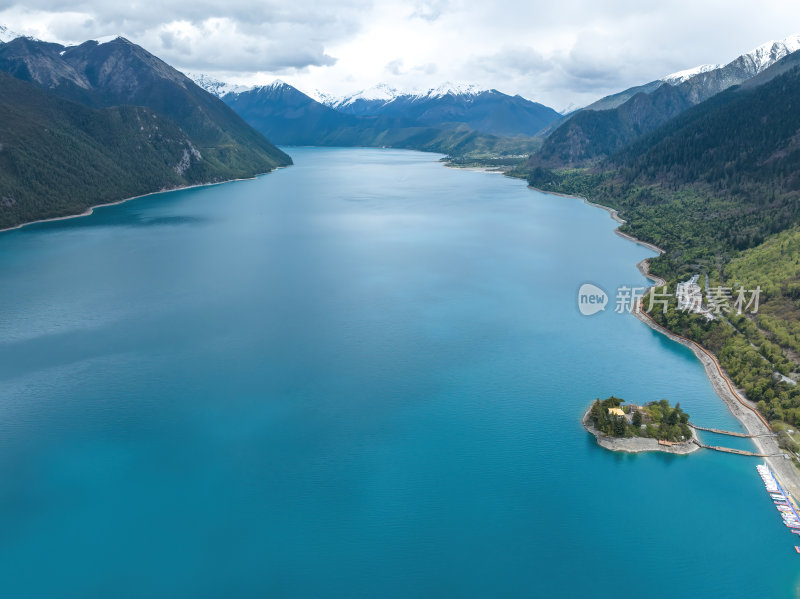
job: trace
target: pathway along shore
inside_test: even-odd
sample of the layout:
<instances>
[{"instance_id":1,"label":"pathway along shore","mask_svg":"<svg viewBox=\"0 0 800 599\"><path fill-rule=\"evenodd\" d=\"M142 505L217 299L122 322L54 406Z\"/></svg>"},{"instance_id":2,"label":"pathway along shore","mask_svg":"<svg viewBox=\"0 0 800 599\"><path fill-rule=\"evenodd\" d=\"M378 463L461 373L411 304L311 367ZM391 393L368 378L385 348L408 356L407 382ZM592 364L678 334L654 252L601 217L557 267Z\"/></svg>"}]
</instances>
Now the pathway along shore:
<instances>
[{"instance_id":1,"label":"pathway along shore","mask_svg":"<svg viewBox=\"0 0 800 599\"><path fill-rule=\"evenodd\" d=\"M710 352L692 340L675 334L655 322L646 312L640 310L633 312L638 319L658 332L691 349L703 366L717 395L723 400L733 415L741 422L748 434L752 436L752 440L759 453L772 456L764 459L783 484L795 498L800 498L800 474L791 458L773 456L782 456L786 453L778 446L776 437L771 435L772 431L768 423L758 411L754 404L745 398L744 392L736 388L732 382L724 372L716 357ZM645 271L647 267L646 260L639 264L641 270Z\"/></svg>"},{"instance_id":2,"label":"pathway along shore","mask_svg":"<svg viewBox=\"0 0 800 599\"><path fill-rule=\"evenodd\" d=\"M776 437L770 435L772 430L768 422L758 411L754 403L746 399L743 391L735 387L713 354L692 340L675 334L656 323L645 311L635 310L633 315L656 331L691 349L703 366L715 392L725 403L731 412L742 424L749 434L753 436L752 440L759 453L771 456L764 458L783 486L795 499L800 500L800 472L795 465L793 458L773 456L786 454L778 445ZM662 286L666 284L665 280L649 272L649 259L644 259L637 264L638 270L656 286ZM602 209L609 213L612 219L621 225L625 222L614 209L594 203L583 197L563 194L553 194L580 199L588 205ZM662 254L664 250L654 245L640 240L617 229L614 233L624 238Z\"/></svg>"}]
</instances>

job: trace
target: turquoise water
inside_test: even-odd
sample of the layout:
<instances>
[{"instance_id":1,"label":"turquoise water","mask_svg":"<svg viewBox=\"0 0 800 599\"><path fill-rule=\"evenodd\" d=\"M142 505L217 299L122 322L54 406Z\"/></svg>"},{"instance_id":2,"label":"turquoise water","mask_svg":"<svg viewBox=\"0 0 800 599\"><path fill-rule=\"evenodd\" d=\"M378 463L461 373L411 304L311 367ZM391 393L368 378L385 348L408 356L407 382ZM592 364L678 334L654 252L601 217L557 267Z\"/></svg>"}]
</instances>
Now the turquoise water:
<instances>
[{"instance_id":1,"label":"turquoise water","mask_svg":"<svg viewBox=\"0 0 800 599\"><path fill-rule=\"evenodd\" d=\"M612 234L614 224L606 213L575 200L542 195L499 175L446 169L430 154L388 150L294 149L296 166L253 180L153 196L96 211L91 217L41 224L0 235L0 592L3 598L210 597L584 597L795 597L800 559L760 483L753 459L705 452L687 456L613 454L601 449L579 424L581 413L594 398L613 394L638 402L665 397L681 404L698 424L742 430L717 397L692 354L629 317L606 311L587 319L576 310L576 291L587 280L613 291L621 284L645 285L634 264L651 253Z\"/></svg>"}]
</instances>

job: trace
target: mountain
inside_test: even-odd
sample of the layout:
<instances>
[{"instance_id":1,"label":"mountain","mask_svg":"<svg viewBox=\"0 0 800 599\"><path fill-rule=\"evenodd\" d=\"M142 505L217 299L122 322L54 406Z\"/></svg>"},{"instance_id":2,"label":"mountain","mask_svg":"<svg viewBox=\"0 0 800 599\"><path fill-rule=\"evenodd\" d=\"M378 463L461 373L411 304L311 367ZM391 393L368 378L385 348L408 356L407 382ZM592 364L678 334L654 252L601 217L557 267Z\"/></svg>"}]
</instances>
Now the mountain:
<instances>
[{"instance_id":1,"label":"mountain","mask_svg":"<svg viewBox=\"0 0 800 599\"><path fill-rule=\"evenodd\" d=\"M225 105L164 62L123 38L87 42L70 48L21 36L0 45L0 228L39 219L81 213L90 206L166 189L252 176L292 162L290 158L274 146Z\"/></svg>"},{"instance_id":2,"label":"mountain","mask_svg":"<svg viewBox=\"0 0 800 599\"><path fill-rule=\"evenodd\" d=\"M724 65L704 65L669 75L663 79L630 89L602 99L565 120L551 132L537 155L532 158L532 165L548 167L581 165L610 155L689 108L735 85L739 85L763 72L800 48L800 34L779 41L768 42Z\"/></svg>"},{"instance_id":3,"label":"mountain","mask_svg":"<svg viewBox=\"0 0 800 599\"><path fill-rule=\"evenodd\" d=\"M462 123L479 132L506 137L534 135L562 116L556 110L518 96L510 96L493 89L483 89L475 85L453 85L448 83L419 93L402 93L384 84L345 98L327 99L326 103L338 111L354 115L399 117L413 120L424 125L439 125L447 123Z\"/></svg>"},{"instance_id":4,"label":"mountain","mask_svg":"<svg viewBox=\"0 0 800 599\"><path fill-rule=\"evenodd\" d=\"M188 72L187 71L186 76L196 83L200 87L206 91L220 98L228 93L244 92L252 89L251 87L227 83L205 74Z\"/></svg>"},{"instance_id":5,"label":"mountain","mask_svg":"<svg viewBox=\"0 0 800 599\"><path fill-rule=\"evenodd\" d=\"M650 94L666 83L664 80L657 80L645 84L629 88L620 92L606 96L584 107L582 110L590 110L597 111L614 109L623 104L639 93Z\"/></svg>"},{"instance_id":6,"label":"mountain","mask_svg":"<svg viewBox=\"0 0 800 599\"><path fill-rule=\"evenodd\" d=\"M667 255L660 260L661 273L668 275L688 260L695 264L708 260L714 265L725 262L725 255L757 245L770 235L800 223L800 112L797 99L800 95L800 52L788 56L742 85L733 87L687 110L590 168L553 170L528 166L531 185L561 191L579 191L620 209L637 235L668 249Z\"/></svg>"},{"instance_id":7,"label":"mountain","mask_svg":"<svg viewBox=\"0 0 800 599\"><path fill-rule=\"evenodd\" d=\"M374 119L362 119L358 117L341 113L320 103L279 79L268 85L255 87L246 91L226 93L222 97L224 102L240 115L254 128L278 143L288 145L371 145L367 143L372 136L367 132L374 126Z\"/></svg>"},{"instance_id":8,"label":"mountain","mask_svg":"<svg viewBox=\"0 0 800 599\"><path fill-rule=\"evenodd\" d=\"M800 60L800 55L786 57L786 64L776 64L770 77L764 77L758 85L736 87L694 107L611 157L606 168L619 169L629 183L656 183L672 187L689 185L706 188L726 189L726 194L759 205L757 219L770 222L762 236L773 229L782 230L800 218L800 157ZM748 228L742 227L736 235L748 234Z\"/></svg>"},{"instance_id":9,"label":"mountain","mask_svg":"<svg viewBox=\"0 0 800 599\"><path fill-rule=\"evenodd\" d=\"M788 55L800 49L800 35L793 35L779 41L770 41L749 52L738 57L726 65L705 64L673 73L655 81L628 89L605 97L585 107L584 110L606 110L616 108L638 93L651 93L666 83L676 85L689 81L707 73L721 71L726 75L730 76L732 72L738 71L738 75L743 81L762 72ZM713 87L709 90L701 93L708 97L723 90ZM701 88L709 84L706 79L702 78L697 80L696 84Z\"/></svg>"},{"instance_id":10,"label":"mountain","mask_svg":"<svg viewBox=\"0 0 800 599\"><path fill-rule=\"evenodd\" d=\"M202 156L187 134L167 119L147 108L131 106L92 109L63 99L0 71L0 229L35 220L81 213L91 206L151 192L205 181L208 173L202 162Z\"/></svg>"},{"instance_id":11,"label":"mountain","mask_svg":"<svg viewBox=\"0 0 800 599\"><path fill-rule=\"evenodd\" d=\"M24 38L19 38L0 45L0 69L19 79L30 82L62 98L93 108L129 105L146 107L172 122L184 132L203 156L203 168L208 180L220 180L254 175L290 163L290 158L249 126L220 100L199 87L187 77L142 48L120 37L105 42L89 41L77 46L66 46Z\"/></svg>"},{"instance_id":12,"label":"mountain","mask_svg":"<svg viewBox=\"0 0 800 599\"><path fill-rule=\"evenodd\" d=\"M398 97L408 95L384 83L382 83L351 95L341 97L333 96L318 92L321 102L339 112L352 115L365 116L377 116L386 104Z\"/></svg>"},{"instance_id":13,"label":"mountain","mask_svg":"<svg viewBox=\"0 0 800 599\"><path fill-rule=\"evenodd\" d=\"M22 35L7 28L6 26L0 25L0 43L5 43L22 36Z\"/></svg>"},{"instance_id":14,"label":"mountain","mask_svg":"<svg viewBox=\"0 0 800 599\"><path fill-rule=\"evenodd\" d=\"M453 155L527 155L538 147L536 140L524 137L510 139L477 131L466 124L457 122L428 124L403 115L357 115L339 111L321 103L284 82L278 80L269 85L256 87L245 91L227 93L221 98L252 126L263 134L281 144L296 145L390 147L432 151Z\"/></svg>"}]
</instances>

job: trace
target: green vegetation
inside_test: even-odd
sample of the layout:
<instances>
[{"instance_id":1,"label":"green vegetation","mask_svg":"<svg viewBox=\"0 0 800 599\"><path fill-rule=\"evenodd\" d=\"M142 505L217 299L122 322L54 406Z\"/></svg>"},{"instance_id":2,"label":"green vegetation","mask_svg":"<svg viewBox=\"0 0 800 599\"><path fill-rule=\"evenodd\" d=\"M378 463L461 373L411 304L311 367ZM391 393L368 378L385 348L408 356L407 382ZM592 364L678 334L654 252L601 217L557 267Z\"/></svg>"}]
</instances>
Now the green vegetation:
<instances>
[{"instance_id":1,"label":"green vegetation","mask_svg":"<svg viewBox=\"0 0 800 599\"><path fill-rule=\"evenodd\" d=\"M537 150L541 145L541 140L537 138L519 137L508 138L478 132L463 124L462 125L397 128L391 128L381 132L367 145L412 149L442 153L452 157L465 158L475 160L494 159L510 156L526 156Z\"/></svg>"},{"instance_id":2,"label":"green vegetation","mask_svg":"<svg viewBox=\"0 0 800 599\"><path fill-rule=\"evenodd\" d=\"M185 77L139 47L122 39L100 45L89 43L64 53L62 46L21 38L0 46L0 67L37 82L34 74L42 70L46 82L75 73L75 65L98 76L84 82L87 88L69 82L35 85L0 71L0 228L46 218L78 214L93 206L147 193L188 185L250 177L290 163L291 159L245 123L223 103L198 88Z\"/></svg>"},{"instance_id":3,"label":"green vegetation","mask_svg":"<svg viewBox=\"0 0 800 599\"><path fill-rule=\"evenodd\" d=\"M443 159L448 166L460 168L483 168L501 171L505 172L519 167L524 164L527 158L527 155L519 156L510 155L508 156L499 156L495 157L489 156L471 156L447 157Z\"/></svg>"},{"instance_id":4,"label":"green vegetation","mask_svg":"<svg viewBox=\"0 0 800 599\"><path fill-rule=\"evenodd\" d=\"M609 110L586 110L578 112L551 133L544 143L541 152L534 157L536 166L573 166L584 165L601 159L626 146L644 133L651 131L691 105L673 86L665 85L650 94L639 94L620 106Z\"/></svg>"},{"instance_id":5,"label":"green vegetation","mask_svg":"<svg viewBox=\"0 0 800 599\"><path fill-rule=\"evenodd\" d=\"M258 172L249 161L238 166L234 154L226 165L201 150L200 159L191 139L173 123L147 108L128 106L92 109L63 100L0 71L0 229L39 219L82 213L91 206L151 192L191 184L253 175ZM262 163L261 168L270 169L274 163Z\"/></svg>"},{"instance_id":6,"label":"green vegetation","mask_svg":"<svg viewBox=\"0 0 800 599\"><path fill-rule=\"evenodd\" d=\"M651 261L651 272L666 279L674 294L675 284L695 274L709 277L711 286L762 288L758 313L724 312L712 322L700 315L680 312L673 296L666 314L652 314L664 327L696 341L715 353L735 384L743 390L775 427L800 428L800 388L792 382L800 370L800 161L800 114L795 103L800 91L800 69L793 68L761 85L729 90L689 110L593 168L549 170L529 164L514 171L517 176L526 176L532 186L546 190L579 195L616 209L627 222L621 230L664 248L665 254ZM789 435L784 435L786 447L793 443Z\"/></svg>"},{"instance_id":7,"label":"green vegetation","mask_svg":"<svg viewBox=\"0 0 800 599\"><path fill-rule=\"evenodd\" d=\"M612 396L604 400L596 399L589 412L589 417L596 429L608 436L617 437L644 437L673 442L685 441L692 437L692 432L688 425L689 415L681 409L678 403L673 409L667 400L648 403L642 406L631 405L620 407L625 400ZM619 409L624 414L616 414Z\"/></svg>"}]
</instances>

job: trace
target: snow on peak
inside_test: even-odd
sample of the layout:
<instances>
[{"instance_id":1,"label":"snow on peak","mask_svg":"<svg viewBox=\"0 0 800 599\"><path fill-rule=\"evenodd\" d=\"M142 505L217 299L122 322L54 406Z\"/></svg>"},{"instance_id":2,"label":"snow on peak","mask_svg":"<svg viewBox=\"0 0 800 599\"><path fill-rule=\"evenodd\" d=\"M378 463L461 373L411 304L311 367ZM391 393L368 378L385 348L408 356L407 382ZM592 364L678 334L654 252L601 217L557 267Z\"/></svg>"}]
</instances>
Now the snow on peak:
<instances>
[{"instance_id":1,"label":"snow on peak","mask_svg":"<svg viewBox=\"0 0 800 599\"><path fill-rule=\"evenodd\" d=\"M403 94L403 93L396 88L392 87L385 83L379 83L379 84L359 92L350 97L353 99L376 100L390 101Z\"/></svg>"},{"instance_id":2,"label":"snow on peak","mask_svg":"<svg viewBox=\"0 0 800 599\"><path fill-rule=\"evenodd\" d=\"M313 96L320 102L336 109L350 105L357 101L381 102L387 104L399 98L409 98L413 100L436 99L449 95L458 96L473 96L489 90L476 84L454 84L447 82L437 87L421 90L400 90L385 83L381 83L348 96L335 96L326 94L317 90Z\"/></svg>"},{"instance_id":3,"label":"snow on peak","mask_svg":"<svg viewBox=\"0 0 800 599\"><path fill-rule=\"evenodd\" d=\"M284 87L292 87L280 79L275 79L274 81L269 84L265 86L261 86L264 88L271 89L278 89Z\"/></svg>"},{"instance_id":4,"label":"snow on peak","mask_svg":"<svg viewBox=\"0 0 800 599\"><path fill-rule=\"evenodd\" d=\"M221 97L228 93L239 93L250 90L250 87L227 83L205 74L188 72L185 74L199 86L208 92L218 97Z\"/></svg>"},{"instance_id":5,"label":"snow on peak","mask_svg":"<svg viewBox=\"0 0 800 599\"><path fill-rule=\"evenodd\" d=\"M673 73L663 78L662 81L674 85L684 82L700 74L705 73L719 68L723 65L711 64L705 64L693 68L687 69Z\"/></svg>"},{"instance_id":6,"label":"snow on peak","mask_svg":"<svg viewBox=\"0 0 800 599\"><path fill-rule=\"evenodd\" d=\"M329 105L336 102L339 99L335 95L329 94L318 89L315 89L314 91L307 94L311 98L320 103L325 105Z\"/></svg>"},{"instance_id":7,"label":"snow on peak","mask_svg":"<svg viewBox=\"0 0 800 599\"><path fill-rule=\"evenodd\" d=\"M782 40L767 42L756 48L736 58L728 64L740 62L753 77L760 73L788 55L800 49L800 34L794 34ZM699 74L727 66L728 65L702 65L697 67L674 73L662 79L665 83L678 84L687 81Z\"/></svg>"},{"instance_id":8,"label":"snow on peak","mask_svg":"<svg viewBox=\"0 0 800 599\"><path fill-rule=\"evenodd\" d=\"M768 42L756 48L744 55L752 60L756 70L756 74L759 73L786 56L796 51L800 50L800 34L794 34L782 40Z\"/></svg>"},{"instance_id":9,"label":"snow on peak","mask_svg":"<svg viewBox=\"0 0 800 599\"><path fill-rule=\"evenodd\" d=\"M5 43L20 37L25 37L21 34L13 31L2 25L0 25L0 43Z\"/></svg>"},{"instance_id":10,"label":"snow on peak","mask_svg":"<svg viewBox=\"0 0 800 599\"><path fill-rule=\"evenodd\" d=\"M428 91L420 94L415 94L420 98L431 98L429 99L440 98L448 95L459 96L473 96L489 90L475 84L454 84L447 82L437 87L429 89Z\"/></svg>"},{"instance_id":11,"label":"snow on peak","mask_svg":"<svg viewBox=\"0 0 800 599\"><path fill-rule=\"evenodd\" d=\"M316 90L313 97L322 103L335 109L351 105L357 101L379 102L388 103L400 96L407 94L385 83L380 83L372 87L360 91L350 95L340 96L329 94Z\"/></svg>"},{"instance_id":12,"label":"snow on peak","mask_svg":"<svg viewBox=\"0 0 800 599\"><path fill-rule=\"evenodd\" d=\"M241 90L238 90L234 93L240 93L243 91L252 91L254 92L271 94L276 93L290 93L299 91L291 85L280 79L274 79L271 83L264 85L258 85Z\"/></svg>"},{"instance_id":13,"label":"snow on peak","mask_svg":"<svg viewBox=\"0 0 800 599\"><path fill-rule=\"evenodd\" d=\"M109 36L104 36L96 38L93 41L97 42L99 46L100 45L105 44L120 38L121 37L123 37L119 35L107 35Z\"/></svg>"}]
</instances>

